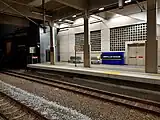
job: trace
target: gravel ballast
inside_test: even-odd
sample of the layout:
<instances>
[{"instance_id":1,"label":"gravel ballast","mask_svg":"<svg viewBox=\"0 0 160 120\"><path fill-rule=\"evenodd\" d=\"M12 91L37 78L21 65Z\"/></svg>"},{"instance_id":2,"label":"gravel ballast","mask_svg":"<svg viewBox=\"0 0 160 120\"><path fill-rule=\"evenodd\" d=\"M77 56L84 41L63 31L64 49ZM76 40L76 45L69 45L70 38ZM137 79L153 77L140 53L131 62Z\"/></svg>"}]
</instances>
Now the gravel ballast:
<instances>
[{"instance_id":1,"label":"gravel ballast","mask_svg":"<svg viewBox=\"0 0 160 120\"><path fill-rule=\"evenodd\" d=\"M61 106L54 102L48 101L41 97L36 96L25 91L21 89L14 86L12 86L1 81L0 82L0 92L4 93L11 97L28 106L34 109L40 113L46 116L48 119L53 120L85 120L91 120L90 118L77 112L76 110L73 110L69 108Z\"/></svg>"},{"instance_id":2,"label":"gravel ballast","mask_svg":"<svg viewBox=\"0 0 160 120\"><path fill-rule=\"evenodd\" d=\"M160 118L159 116L144 112L130 108L124 106L118 105L108 102L103 101L88 97L63 90L53 87L49 87L49 86L33 82L18 78L10 76L3 74L0 73L0 80L4 81L4 82L15 86L29 92L48 100L48 101L52 101L57 104L61 106L65 106L66 108L70 108L77 111L78 113L82 113L85 116L89 116L90 118L88 119L97 120L160 120ZM66 119L65 119L63 120L68 120Z\"/></svg>"}]
</instances>

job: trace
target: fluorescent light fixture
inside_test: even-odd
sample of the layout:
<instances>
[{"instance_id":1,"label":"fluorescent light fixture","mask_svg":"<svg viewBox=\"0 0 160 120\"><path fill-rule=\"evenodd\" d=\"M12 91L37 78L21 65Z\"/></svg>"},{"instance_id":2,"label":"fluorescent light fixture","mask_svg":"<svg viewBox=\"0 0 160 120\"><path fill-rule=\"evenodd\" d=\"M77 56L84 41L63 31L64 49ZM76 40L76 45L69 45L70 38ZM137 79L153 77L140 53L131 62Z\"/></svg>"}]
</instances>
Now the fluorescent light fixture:
<instances>
[{"instance_id":1,"label":"fluorescent light fixture","mask_svg":"<svg viewBox=\"0 0 160 120\"><path fill-rule=\"evenodd\" d=\"M74 18L77 16L75 15L71 16Z\"/></svg>"},{"instance_id":2,"label":"fluorescent light fixture","mask_svg":"<svg viewBox=\"0 0 160 120\"><path fill-rule=\"evenodd\" d=\"M60 23L62 20L63 19L59 19Z\"/></svg>"},{"instance_id":3,"label":"fluorescent light fixture","mask_svg":"<svg viewBox=\"0 0 160 120\"><path fill-rule=\"evenodd\" d=\"M99 7L99 11L105 10L104 9L104 7L100 8Z\"/></svg>"},{"instance_id":4,"label":"fluorescent light fixture","mask_svg":"<svg viewBox=\"0 0 160 120\"><path fill-rule=\"evenodd\" d=\"M74 21L66 19L65 22L73 23Z\"/></svg>"},{"instance_id":5,"label":"fluorescent light fixture","mask_svg":"<svg viewBox=\"0 0 160 120\"><path fill-rule=\"evenodd\" d=\"M43 30L44 29L40 28L40 34L43 34Z\"/></svg>"},{"instance_id":6,"label":"fluorescent light fixture","mask_svg":"<svg viewBox=\"0 0 160 120\"><path fill-rule=\"evenodd\" d=\"M96 15L91 15L92 18L99 20L105 20L101 17Z\"/></svg>"},{"instance_id":7,"label":"fluorescent light fixture","mask_svg":"<svg viewBox=\"0 0 160 120\"><path fill-rule=\"evenodd\" d=\"M59 28L64 28L69 27L69 24L68 23L64 23L62 24L61 24Z\"/></svg>"},{"instance_id":8,"label":"fluorescent light fixture","mask_svg":"<svg viewBox=\"0 0 160 120\"><path fill-rule=\"evenodd\" d=\"M126 4L131 2L133 0L125 0L125 2Z\"/></svg>"},{"instance_id":9,"label":"fluorescent light fixture","mask_svg":"<svg viewBox=\"0 0 160 120\"><path fill-rule=\"evenodd\" d=\"M118 4L120 9L122 9L124 6L124 2L127 0L118 0Z\"/></svg>"}]
</instances>

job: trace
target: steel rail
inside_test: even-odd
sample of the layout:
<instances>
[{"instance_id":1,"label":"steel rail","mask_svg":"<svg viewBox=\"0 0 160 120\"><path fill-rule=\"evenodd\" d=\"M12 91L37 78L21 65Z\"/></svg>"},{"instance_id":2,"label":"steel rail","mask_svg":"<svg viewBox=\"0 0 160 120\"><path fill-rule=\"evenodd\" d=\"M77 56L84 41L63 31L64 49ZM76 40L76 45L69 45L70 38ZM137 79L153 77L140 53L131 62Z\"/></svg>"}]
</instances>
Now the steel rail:
<instances>
[{"instance_id":1,"label":"steel rail","mask_svg":"<svg viewBox=\"0 0 160 120\"><path fill-rule=\"evenodd\" d=\"M151 112L155 114L160 115L160 103L154 101L141 99L139 98L128 96L120 94L109 92L101 90L96 89L89 87L84 86L71 83L58 80L46 78L47 77L42 77L34 75L30 75L26 74L18 73L12 71L8 72L4 71L6 72L1 72L3 73L12 76L17 77L22 79L31 81L47 85L51 87L56 87L65 90L84 95L84 96L88 96L93 98L102 100L111 102L122 105L129 107L135 108L138 109L145 111Z\"/></svg>"},{"instance_id":2,"label":"steel rail","mask_svg":"<svg viewBox=\"0 0 160 120\"><path fill-rule=\"evenodd\" d=\"M15 109L15 111L11 111L10 113L8 112L4 114L2 113L0 113L0 116L6 120L8 120L10 119L6 116L10 114L10 115L20 112L21 110L25 110L23 112L25 113L18 115L20 116L14 116L14 120L18 120L23 118L24 116L28 114L28 116L30 115L34 116L35 120L37 118L39 118L43 120L48 120L48 119L36 111L25 105L18 101L6 94L2 92L0 92L0 93L4 98L4 102L5 100L8 101L4 104L4 106L8 104L10 103L6 103L9 101L12 101L13 102L13 106L12 107L10 106L8 109L9 111L10 109L10 107L12 108L13 107L17 106L15 105L19 106L19 109ZM6 111L7 109L6 107L3 109L1 108L0 110L2 109L2 110ZM0 107L4 107L3 106L3 105L0 105ZM11 105L11 103L9 104Z\"/></svg>"}]
</instances>

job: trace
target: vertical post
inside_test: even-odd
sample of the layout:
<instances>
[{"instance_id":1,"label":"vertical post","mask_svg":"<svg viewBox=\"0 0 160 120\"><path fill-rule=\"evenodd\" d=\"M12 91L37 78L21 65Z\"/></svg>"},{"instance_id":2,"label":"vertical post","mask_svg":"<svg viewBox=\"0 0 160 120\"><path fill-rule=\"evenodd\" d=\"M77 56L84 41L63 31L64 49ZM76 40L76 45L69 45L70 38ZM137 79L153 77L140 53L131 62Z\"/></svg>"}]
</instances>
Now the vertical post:
<instances>
[{"instance_id":1,"label":"vertical post","mask_svg":"<svg viewBox=\"0 0 160 120\"><path fill-rule=\"evenodd\" d=\"M147 0L147 34L146 49L145 67L145 72L148 73L157 73L158 71L158 66L157 59L158 59L157 55L158 47L156 37L156 0Z\"/></svg>"},{"instance_id":2,"label":"vertical post","mask_svg":"<svg viewBox=\"0 0 160 120\"><path fill-rule=\"evenodd\" d=\"M54 37L53 32L53 24L51 22L50 27L50 61L51 65L54 65L55 64L54 51L54 45L53 40L54 42L53 35Z\"/></svg>"},{"instance_id":3,"label":"vertical post","mask_svg":"<svg viewBox=\"0 0 160 120\"><path fill-rule=\"evenodd\" d=\"M124 6L124 0L117 0L119 1L119 5L118 3L119 6L119 9L122 9Z\"/></svg>"},{"instance_id":4,"label":"vertical post","mask_svg":"<svg viewBox=\"0 0 160 120\"><path fill-rule=\"evenodd\" d=\"M76 39L75 41L75 67L77 67L77 53L76 55L77 50L76 43Z\"/></svg>"},{"instance_id":5,"label":"vertical post","mask_svg":"<svg viewBox=\"0 0 160 120\"><path fill-rule=\"evenodd\" d=\"M45 15L46 17L45 12L45 0L42 0L42 4L43 12L43 27L44 33L46 33L45 22L46 22L46 18Z\"/></svg>"},{"instance_id":6,"label":"vertical post","mask_svg":"<svg viewBox=\"0 0 160 120\"><path fill-rule=\"evenodd\" d=\"M90 63L91 65L90 60L90 41L89 26L89 15L88 10L85 10L84 23L84 49L83 47L84 51L84 67L90 67Z\"/></svg>"}]
</instances>

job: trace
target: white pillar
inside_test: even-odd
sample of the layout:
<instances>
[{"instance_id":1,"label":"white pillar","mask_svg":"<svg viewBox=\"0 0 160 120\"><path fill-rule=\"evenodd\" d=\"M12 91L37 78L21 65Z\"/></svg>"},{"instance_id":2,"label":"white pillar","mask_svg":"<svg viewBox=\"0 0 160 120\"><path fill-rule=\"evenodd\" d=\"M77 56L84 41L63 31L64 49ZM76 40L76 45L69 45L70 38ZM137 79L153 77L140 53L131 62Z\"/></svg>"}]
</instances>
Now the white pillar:
<instances>
[{"instance_id":1,"label":"white pillar","mask_svg":"<svg viewBox=\"0 0 160 120\"><path fill-rule=\"evenodd\" d=\"M50 26L50 61L51 65L54 65L55 63L55 56L54 53L55 55L54 50L54 42L53 35L54 37L53 30L53 23L51 23Z\"/></svg>"}]
</instances>

